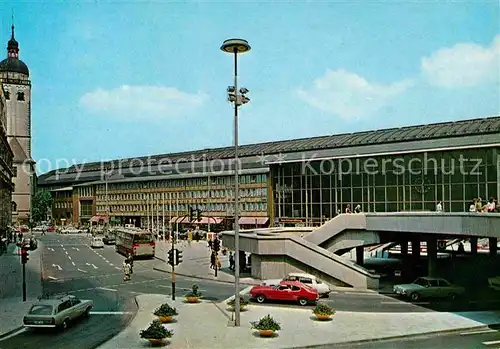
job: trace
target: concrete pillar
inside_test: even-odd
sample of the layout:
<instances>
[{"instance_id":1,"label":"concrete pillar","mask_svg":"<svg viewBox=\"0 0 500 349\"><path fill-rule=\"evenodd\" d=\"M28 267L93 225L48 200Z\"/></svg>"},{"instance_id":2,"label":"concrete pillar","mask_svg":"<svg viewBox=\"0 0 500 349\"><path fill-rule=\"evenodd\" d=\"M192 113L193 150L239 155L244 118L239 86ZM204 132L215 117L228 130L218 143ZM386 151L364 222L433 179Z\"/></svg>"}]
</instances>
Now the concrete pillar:
<instances>
[{"instance_id":1,"label":"concrete pillar","mask_svg":"<svg viewBox=\"0 0 500 349\"><path fill-rule=\"evenodd\" d=\"M362 246L357 246L356 249L356 263L359 265L363 265L364 263L364 247Z\"/></svg>"},{"instance_id":2,"label":"concrete pillar","mask_svg":"<svg viewBox=\"0 0 500 349\"><path fill-rule=\"evenodd\" d=\"M490 254L492 257L496 257L498 252L497 253L498 249L497 242L497 238L489 238L489 246Z\"/></svg>"},{"instance_id":3,"label":"concrete pillar","mask_svg":"<svg viewBox=\"0 0 500 349\"><path fill-rule=\"evenodd\" d=\"M428 268L428 276L436 276L437 253L437 241L436 237L429 237L427 240L427 246Z\"/></svg>"},{"instance_id":4,"label":"concrete pillar","mask_svg":"<svg viewBox=\"0 0 500 349\"><path fill-rule=\"evenodd\" d=\"M403 240L400 245L401 247L400 252L401 250L401 256L403 257L407 257L408 253L408 242L407 240Z\"/></svg>"},{"instance_id":5,"label":"concrete pillar","mask_svg":"<svg viewBox=\"0 0 500 349\"><path fill-rule=\"evenodd\" d=\"M473 254L477 254L477 251L478 237L471 237L470 239L471 253Z\"/></svg>"}]
</instances>

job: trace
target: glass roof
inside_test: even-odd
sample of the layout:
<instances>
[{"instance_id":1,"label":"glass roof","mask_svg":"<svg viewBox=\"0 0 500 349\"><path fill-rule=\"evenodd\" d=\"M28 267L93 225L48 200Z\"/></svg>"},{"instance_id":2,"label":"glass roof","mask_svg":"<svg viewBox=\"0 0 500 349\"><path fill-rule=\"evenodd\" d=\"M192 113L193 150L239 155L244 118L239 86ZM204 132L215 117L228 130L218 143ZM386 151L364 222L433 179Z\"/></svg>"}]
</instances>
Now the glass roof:
<instances>
[{"instance_id":1,"label":"glass roof","mask_svg":"<svg viewBox=\"0 0 500 349\"><path fill-rule=\"evenodd\" d=\"M240 156L253 156L263 154L269 154L330 148L336 148L395 142L413 141L449 137L458 137L466 135L475 135L487 133L500 133L500 116L486 118L415 126L361 132L282 141L245 145L240 145ZM178 160L182 158L189 159L193 156L200 159L205 153L207 159L219 159L230 158L234 156L234 149L230 147L207 149L189 152L182 152L137 158L145 162L149 158L158 160L163 159ZM85 171L95 171L106 165L97 162L85 164ZM122 165L128 165L132 159L108 161L109 166L112 162L116 166L120 161ZM71 173L81 169L81 165L74 165L66 172ZM40 176L41 181L55 173L55 170Z\"/></svg>"}]
</instances>

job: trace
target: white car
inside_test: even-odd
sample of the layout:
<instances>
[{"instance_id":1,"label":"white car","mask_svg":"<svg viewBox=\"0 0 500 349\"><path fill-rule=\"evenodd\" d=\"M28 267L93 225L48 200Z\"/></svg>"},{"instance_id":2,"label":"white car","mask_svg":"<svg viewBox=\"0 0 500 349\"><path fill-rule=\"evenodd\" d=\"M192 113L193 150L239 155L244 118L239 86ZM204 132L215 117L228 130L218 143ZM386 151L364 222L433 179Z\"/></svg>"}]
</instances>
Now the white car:
<instances>
[{"instance_id":1,"label":"white car","mask_svg":"<svg viewBox=\"0 0 500 349\"><path fill-rule=\"evenodd\" d=\"M275 286L279 285L281 281L298 281L312 288L317 290L319 295L322 297L328 297L331 291L329 285L325 283L320 280L315 276L310 274L300 273L291 273L283 279L277 279L265 280L261 285L271 286Z\"/></svg>"},{"instance_id":2,"label":"white car","mask_svg":"<svg viewBox=\"0 0 500 349\"><path fill-rule=\"evenodd\" d=\"M91 247L94 248L104 248L104 245L103 238L99 236L97 237L93 237L91 243Z\"/></svg>"},{"instance_id":3,"label":"white car","mask_svg":"<svg viewBox=\"0 0 500 349\"><path fill-rule=\"evenodd\" d=\"M63 228L61 231L62 234L78 234L82 232L83 231L74 227L65 227L67 228Z\"/></svg>"}]
</instances>

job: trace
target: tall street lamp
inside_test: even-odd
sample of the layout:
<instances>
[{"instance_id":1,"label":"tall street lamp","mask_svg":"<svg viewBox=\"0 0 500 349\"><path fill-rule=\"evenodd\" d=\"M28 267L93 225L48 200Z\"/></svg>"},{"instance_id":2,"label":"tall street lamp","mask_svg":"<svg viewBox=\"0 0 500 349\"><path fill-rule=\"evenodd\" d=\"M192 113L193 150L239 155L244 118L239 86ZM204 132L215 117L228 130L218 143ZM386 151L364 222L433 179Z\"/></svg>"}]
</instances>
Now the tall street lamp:
<instances>
[{"instance_id":1,"label":"tall street lamp","mask_svg":"<svg viewBox=\"0 0 500 349\"><path fill-rule=\"evenodd\" d=\"M238 148L238 107L249 102L249 98L244 95L249 92L247 89L243 88L238 91L237 78L237 59L238 53L242 53L250 51L251 48L247 41L242 39L229 39L224 41L220 49L224 52L234 54L234 86L228 87L228 98L230 102L234 103L234 137L235 159L235 173L234 178L235 182L234 203L234 214L235 258L235 317L234 326L240 326L240 315L239 274L240 270L239 241L239 171Z\"/></svg>"}]
</instances>

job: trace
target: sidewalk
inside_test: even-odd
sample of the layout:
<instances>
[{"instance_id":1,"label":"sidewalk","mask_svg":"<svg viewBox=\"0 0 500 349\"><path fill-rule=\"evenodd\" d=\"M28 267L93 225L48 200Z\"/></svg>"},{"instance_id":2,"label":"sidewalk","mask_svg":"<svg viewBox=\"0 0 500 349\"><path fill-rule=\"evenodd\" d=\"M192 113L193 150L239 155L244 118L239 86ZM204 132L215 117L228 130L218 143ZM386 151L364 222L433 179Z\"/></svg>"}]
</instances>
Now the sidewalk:
<instances>
[{"instance_id":1,"label":"sidewalk","mask_svg":"<svg viewBox=\"0 0 500 349\"><path fill-rule=\"evenodd\" d=\"M190 246L186 241L182 241L175 247L183 251L183 260L181 264L175 268L175 274L190 277L234 283L234 276L233 272L229 270L229 259L228 255L224 256L219 252L219 257L222 267L218 272L218 276L215 278L215 271L210 268L210 250L206 241L200 241L198 242L192 241ZM153 267L154 270L171 273L171 267L166 263L167 253L171 248L171 243L163 241L156 241L155 257L160 261ZM252 285L259 284L260 281L252 278L249 274L240 274L240 283L243 285Z\"/></svg>"},{"instance_id":2,"label":"sidewalk","mask_svg":"<svg viewBox=\"0 0 500 349\"><path fill-rule=\"evenodd\" d=\"M41 257L42 243L38 240L38 250L29 252L29 259L26 265L26 279L27 299L26 303L22 301L22 266L19 255L17 253L17 246L11 244L8 246L7 253L0 256L0 279L2 283L0 287L0 338L5 337L23 327L22 319L31 306L42 293Z\"/></svg>"},{"instance_id":3,"label":"sidewalk","mask_svg":"<svg viewBox=\"0 0 500 349\"><path fill-rule=\"evenodd\" d=\"M164 295L147 294L135 297L140 308L137 315L125 330L115 337L102 345L98 349L141 348L148 346L148 342L139 336L140 330L147 328L150 322L156 318L151 313L164 302L176 307L179 313L174 322L165 326L174 331L174 335L170 340L168 347L181 349L198 348L294 348L317 345L321 345L402 337L435 333L482 329L489 325L500 323L500 313L491 312L449 313L364 313L338 312L327 322L319 322L314 320L310 309L297 309L249 305L247 310L241 313L241 327L229 327L231 315L224 303L217 304L203 301L198 304L185 304L182 298L173 302ZM275 338L261 338L250 329L250 321L255 321L270 313L281 325L282 329Z\"/></svg>"}]
</instances>

